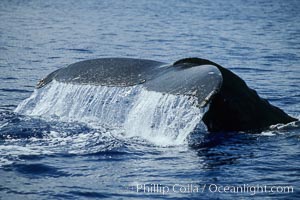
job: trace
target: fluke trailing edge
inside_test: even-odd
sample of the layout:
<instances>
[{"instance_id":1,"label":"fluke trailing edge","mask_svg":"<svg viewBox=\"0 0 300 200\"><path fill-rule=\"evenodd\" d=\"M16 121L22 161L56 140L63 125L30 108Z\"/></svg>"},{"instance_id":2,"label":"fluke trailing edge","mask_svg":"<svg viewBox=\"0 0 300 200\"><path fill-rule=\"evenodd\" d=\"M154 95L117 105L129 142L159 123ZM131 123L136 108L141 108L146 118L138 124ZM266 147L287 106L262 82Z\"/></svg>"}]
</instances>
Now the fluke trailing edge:
<instances>
[{"instance_id":1,"label":"fluke trailing edge","mask_svg":"<svg viewBox=\"0 0 300 200\"><path fill-rule=\"evenodd\" d=\"M209 104L209 108L202 119L206 125L208 130L212 132L223 131L243 131L262 130L267 128L271 125L281 123L287 123L298 120L291 117L280 109L272 105L265 99L259 97L256 91L249 88L243 80L231 71L209 60L198 58L188 58L177 61L173 64L168 64L150 60L123 58L104 58L84 61L72 64L65 68L59 69L53 72L38 83L37 88L40 88L53 80L76 84L86 84L108 86L117 86L126 87L141 84L148 90L165 93L196 96L200 107Z\"/></svg>"}]
</instances>

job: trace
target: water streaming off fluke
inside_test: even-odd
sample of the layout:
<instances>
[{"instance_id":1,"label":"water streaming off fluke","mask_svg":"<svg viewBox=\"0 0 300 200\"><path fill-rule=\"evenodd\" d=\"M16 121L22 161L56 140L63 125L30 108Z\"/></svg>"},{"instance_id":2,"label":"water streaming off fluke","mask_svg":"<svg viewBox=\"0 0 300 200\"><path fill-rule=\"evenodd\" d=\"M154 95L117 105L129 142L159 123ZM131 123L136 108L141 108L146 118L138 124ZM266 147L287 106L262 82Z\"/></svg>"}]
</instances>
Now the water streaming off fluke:
<instances>
[{"instance_id":1,"label":"water streaming off fluke","mask_svg":"<svg viewBox=\"0 0 300 200\"><path fill-rule=\"evenodd\" d=\"M35 90L31 97L25 100L17 107L15 111L21 114L32 116L39 116L45 119L52 120L54 119L66 122L83 122L94 127L104 126L116 129L122 130L125 136L138 136L160 145L170 145L183 143L186 137L201 121L204 110L197 107L197 99L193 97L167 94L144 90L142 86L124 87L114 87L70 84L54 81L42 89Z\"/></svg>"}]
</instances>

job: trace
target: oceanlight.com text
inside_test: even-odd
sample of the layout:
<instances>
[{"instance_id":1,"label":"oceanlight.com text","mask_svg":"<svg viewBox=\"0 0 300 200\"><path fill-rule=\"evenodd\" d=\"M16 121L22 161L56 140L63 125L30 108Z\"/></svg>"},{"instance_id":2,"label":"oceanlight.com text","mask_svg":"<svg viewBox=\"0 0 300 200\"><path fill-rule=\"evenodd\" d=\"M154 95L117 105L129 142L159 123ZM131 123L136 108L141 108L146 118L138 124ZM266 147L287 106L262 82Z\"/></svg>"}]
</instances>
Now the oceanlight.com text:
<instances>
[{"instance_id":1,"label":"oceanlight.com text","mask_svg":"<svg viewBox=\"0 0 300 200\"><path fill-rule=\"evenodd\" d=\"M262 185L258 184L254 185L249 184L233 185L225 185L210 183L212 184L174 184L166 185L154 183L149 184L137 184L129 188L133 191L137 193L160 194L165 195L169 193L202 193L206 192L219 194L217 193L238 193L242 194L243 193L253 195L264 193L268 194L289 193L294 193L294 187L289 185Z\"/></svg>"}]
</instances>

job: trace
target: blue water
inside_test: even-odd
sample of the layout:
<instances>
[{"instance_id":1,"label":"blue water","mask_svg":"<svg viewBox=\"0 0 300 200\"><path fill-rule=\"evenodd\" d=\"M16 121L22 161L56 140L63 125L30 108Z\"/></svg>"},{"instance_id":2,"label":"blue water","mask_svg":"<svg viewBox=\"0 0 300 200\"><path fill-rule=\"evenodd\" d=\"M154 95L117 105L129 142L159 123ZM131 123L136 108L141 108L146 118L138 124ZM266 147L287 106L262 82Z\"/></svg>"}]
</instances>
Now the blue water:
<instances>
[{"instance_id":1,"label":"blue water","mask_svg":"<svg viewBox=\"0 0 300 200\"><path fill-rule=\"evenodd\" d=\"M126 137L116 134L119 130L115 127L95 127L83 122L69 122L19 114L14 111L20 103L31 95L38 80L54 70L82 60L105 57L123 57L144 58L167 62L173 62L179 59L192 56L206 58L229 68L241 77L262 96L291 115L299 119L300 107L300 4L298 0L274 1L211 0L195 1L143 1L92 1L17 1L1 0L0 6L0 199L81 199L96 198L119 199L253 199L300 199L300 126L279 127L261 134L227 133L210 134L200 129L190 134L184 143L173 145L159 145L141 137ZM216 192L214 186L244 186L275 186L281 189L285 186L292 186L293 192ZM163 193L149 189L154 184L170 191ZM145 184L149 190L136 190ZM193 184L194 191L187 190Z\"/></svg>"}]
</instances>

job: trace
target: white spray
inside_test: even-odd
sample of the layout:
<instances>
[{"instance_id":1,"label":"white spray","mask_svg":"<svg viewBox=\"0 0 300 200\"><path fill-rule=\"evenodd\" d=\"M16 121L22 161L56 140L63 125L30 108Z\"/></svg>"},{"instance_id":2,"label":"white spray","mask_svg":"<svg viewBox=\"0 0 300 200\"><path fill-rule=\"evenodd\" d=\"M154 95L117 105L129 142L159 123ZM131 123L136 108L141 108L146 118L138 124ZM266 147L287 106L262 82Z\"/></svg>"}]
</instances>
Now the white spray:
<instances>
[{"instance_id":1,"label":"white spray","mask_svg":"<svg viewBox=\"0 0 300 200\"><path fill-rule=\"evenodd\" d=\"M148 91L141 86L125 87L114 87L87 85L77 85L53 81L43 88L34 91L31 97L25 100L16 108L15 112L31 116L39 116L48 119L58 119L62 121L69 122L77 121L86 123L94 127L101 126L106 126L121 130L128 137L136 136L141 137L158 145L173 145L182 144L185 140L187 135L200 123L204 111L196 106L197 99L194 97L157 93L159 92Z\"/></svg>"}]
</instances>

